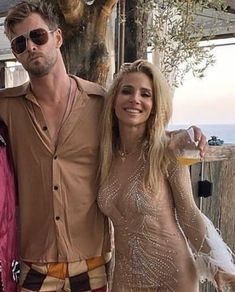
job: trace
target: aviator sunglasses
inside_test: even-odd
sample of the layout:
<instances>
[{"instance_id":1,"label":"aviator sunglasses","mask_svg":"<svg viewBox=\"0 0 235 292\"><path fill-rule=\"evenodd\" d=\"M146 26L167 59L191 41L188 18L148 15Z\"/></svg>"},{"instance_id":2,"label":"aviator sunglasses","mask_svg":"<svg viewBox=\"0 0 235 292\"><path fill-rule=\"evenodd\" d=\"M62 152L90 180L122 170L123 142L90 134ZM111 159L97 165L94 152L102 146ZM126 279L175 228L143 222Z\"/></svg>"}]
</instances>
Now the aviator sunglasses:
<instances>
[{"instance_id":1,"label":"aviator sunglasses","mask_svg":"<svg viewBox=\"0 0 235 292\"><path fill-rule=\"evenodd\" d=\"M13 52L17 54L21 54L26 50L27 44L27 39L30 39L34 44L39 45L43 45L47 43L49 38L48 34L51 33L52 33L57 29L51 30L47 30L42 28L38 28L25 33L12 39L11 44L11 48Z\"/></svg>"}]
</instances>

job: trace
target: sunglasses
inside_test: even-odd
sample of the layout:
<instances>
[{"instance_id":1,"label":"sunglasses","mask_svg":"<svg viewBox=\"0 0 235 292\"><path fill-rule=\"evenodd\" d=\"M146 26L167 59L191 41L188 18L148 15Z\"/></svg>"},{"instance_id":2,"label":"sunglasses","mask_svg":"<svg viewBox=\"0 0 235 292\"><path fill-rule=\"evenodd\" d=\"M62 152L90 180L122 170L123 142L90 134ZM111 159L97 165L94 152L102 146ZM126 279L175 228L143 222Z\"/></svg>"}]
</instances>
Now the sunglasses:
<instances>
[{"instance_id":1,"label":"sunglasses","mask_svg":"<svg viewBox=\"0 0 235 292\"><path fill-rule=\"evenodd\" d=\"M34 44L39 45L43 45L47 43L49 38L49 33L52 33L56 30L48 30L41 28L37 28L39 29L32 30L28 32L16 37L12 39L11 43L11 47L12 51L16 54L21 54L26 50L27 44L27 40L30 39Z\"/></svg>"}]
</instances>

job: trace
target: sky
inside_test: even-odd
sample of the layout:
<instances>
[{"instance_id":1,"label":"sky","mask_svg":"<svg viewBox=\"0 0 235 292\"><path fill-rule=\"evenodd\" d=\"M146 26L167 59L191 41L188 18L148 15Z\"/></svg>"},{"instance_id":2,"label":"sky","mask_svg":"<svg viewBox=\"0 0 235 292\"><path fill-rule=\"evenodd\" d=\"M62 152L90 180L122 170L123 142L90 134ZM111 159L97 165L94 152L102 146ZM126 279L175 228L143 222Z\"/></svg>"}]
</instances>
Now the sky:
<instances>
[{"instance_id":1,"label":"sky","mask_svg":"<svg viewBox=\"0 0 235 292\"><path fill-rule=\"evenodd\" d=\"M220 46L214 48L212 53L216 56L216 61L215 65L209 67L205 73L205 77L201 79L193 77L190 73L186 75L183 85L176 89L173 101L174 112L173 113L172 124L235 124L235 38L227 40L227 42L234 43L234 45Z\"/></svg>"}]
</instances>

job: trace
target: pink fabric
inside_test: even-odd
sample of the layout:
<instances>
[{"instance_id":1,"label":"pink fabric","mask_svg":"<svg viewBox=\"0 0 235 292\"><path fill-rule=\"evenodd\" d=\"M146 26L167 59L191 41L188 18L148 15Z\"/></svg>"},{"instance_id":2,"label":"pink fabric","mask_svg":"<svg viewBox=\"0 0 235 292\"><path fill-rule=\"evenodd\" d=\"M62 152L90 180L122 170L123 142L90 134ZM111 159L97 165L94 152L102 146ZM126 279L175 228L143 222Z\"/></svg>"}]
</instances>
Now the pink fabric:
<instances>
[{"instance_id":1,"label":"pink fabric","mask_svg":"<svg viewBox=\"0 0 235 292\"><path fill-rule=\"evenodd\" d=\"M7 153L7 148L0 146L0 262L2 271L1 271L3 290L5 292L16 292L16 285L12 278L11 265L13 259L16 259L16 221L15 206L16 202L15 195L15 187L13 173L9 161ZM0 134L5 140L5 135L4 130L0 124Z\"/></svg>"}]
</instances>

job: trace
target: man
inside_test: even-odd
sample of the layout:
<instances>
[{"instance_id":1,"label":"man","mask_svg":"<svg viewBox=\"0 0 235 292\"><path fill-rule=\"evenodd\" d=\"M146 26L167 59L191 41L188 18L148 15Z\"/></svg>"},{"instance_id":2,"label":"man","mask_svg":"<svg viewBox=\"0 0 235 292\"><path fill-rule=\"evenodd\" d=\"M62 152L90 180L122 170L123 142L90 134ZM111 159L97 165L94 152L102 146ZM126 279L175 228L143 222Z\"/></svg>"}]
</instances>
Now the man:
<instances>
[{"instance_id":1,"label":"man","mask_svg":"<svg viewBox=\"0 0 235 292\"><path fill-rule=\"evenodd\" d=\"M97 188L96 173L98 165L98 158L99 136L98 125L103 103L104 89L98 85L67 74L65 68L60 50L63 41L61 31L58 27L58 21L50 6L42 1L29 2L25 0L10 10L5 20L5 32L11 42L11 48L17 60L22 64L29 74L30 82L18 87L0 91L0 116L8 126L11 145L13 150L13 160L17 178L20 212L20 255L22 260L20 281L21 291L107 291L107 279L105 265L110 259L110 244L107 218L99 210L96 202ZM199 129L195 127L195 132L203 152L205 144L205 138Z\"/></svg>"}]
</instances>

